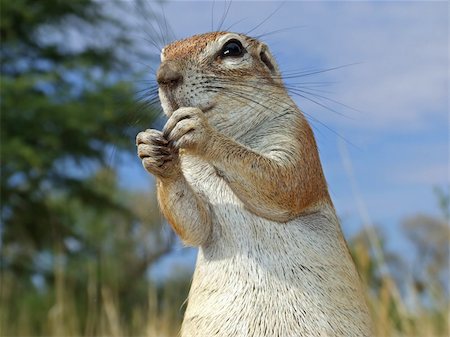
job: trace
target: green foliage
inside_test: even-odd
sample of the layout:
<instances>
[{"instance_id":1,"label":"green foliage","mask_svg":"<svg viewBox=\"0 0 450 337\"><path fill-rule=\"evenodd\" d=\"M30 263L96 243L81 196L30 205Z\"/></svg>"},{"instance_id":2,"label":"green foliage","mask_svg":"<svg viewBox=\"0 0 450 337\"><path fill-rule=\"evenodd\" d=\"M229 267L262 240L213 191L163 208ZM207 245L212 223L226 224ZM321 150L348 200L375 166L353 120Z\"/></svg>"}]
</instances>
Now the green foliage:
<instances>
[{"instance_id":1,"label":"green foliage","mask_svg":"<svg viewBox=\"0 0 450 337\"><path fill-rule=\"evenodd\" d=\"M2 0L0 25L1 47L1 86L0 99L1 121L1 261L0 297L1 301L0 326L8 320L35 312L34 316L20 318L32 321L30 331L21 331L26 334L45 334L48 329L37 322L44 322L52 305L69 294L58 295L58 275L64 275L64 284L71 289L74 310L83 313L92 300L85 291L92 280L91 288L107 287L121 299L127 309L143 298L126 291L131 287L142 288L147 268L172 247L172 237L161 231L161 220L152 196L139 194L120 187L116 170L112 165L116 156L135 159L134 137L138 130L148 127L155 116L153 111L136 105L134 81L139 74L134 72L132 43L127 36L127 26L103 10L106 3L92 0L62 1ZM85 316L81 315L75 326L84 325ZM120 6L120 2L109 1L107 7ZM91 292L96 302L100 296L98 291ZM127 57L123 57L123 50L127 50ZM25 307L34 308L28 312Z\"/></svg>"}]
</instances>

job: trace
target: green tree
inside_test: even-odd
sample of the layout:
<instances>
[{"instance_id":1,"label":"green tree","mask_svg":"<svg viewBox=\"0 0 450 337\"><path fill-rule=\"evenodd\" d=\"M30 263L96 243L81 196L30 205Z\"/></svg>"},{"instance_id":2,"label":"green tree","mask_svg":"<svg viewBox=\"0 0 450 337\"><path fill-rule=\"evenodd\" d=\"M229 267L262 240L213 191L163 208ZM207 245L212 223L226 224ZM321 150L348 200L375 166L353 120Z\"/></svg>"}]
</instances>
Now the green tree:
<instances>
[{"instance_id":1,"label":"green tree","mask_svg":"<svg viewBox=\"0 0 450 337\"><path fill-rule=\"evenodd\" d=\"M134 137L138 130L147 128L157 114L150 108L136 105L134 63L140 57L132 52L134 45L129 36L130 28L126 22L111 14L115 7L119 12L123 3L87 0L67 1L1 0L0 36L1 40L1 87L0 98L1 120L1 285L2 306L0 326L23 313L25 305L34 306L36 312L44 312L28 319L37 323L32 333L39 334L38 326L58 297L58 278L61 274L74 292L76 311L85 312L94 298L88 298L85 291L92 280L94 287L106 285L121 297L124 307L141 300L139 293L147 267L172 247L173 235L161 230L159 213L151 196L138 194L120 187L116 170L112 164L115 158L125 158L120 164L127 165L126 160L135 160ZM101 292L96 290L90 292L99 298ZM137 291L126 291L132 286ZM79 327L86 322L77 322Z\"/></svg>"}]
</instances>

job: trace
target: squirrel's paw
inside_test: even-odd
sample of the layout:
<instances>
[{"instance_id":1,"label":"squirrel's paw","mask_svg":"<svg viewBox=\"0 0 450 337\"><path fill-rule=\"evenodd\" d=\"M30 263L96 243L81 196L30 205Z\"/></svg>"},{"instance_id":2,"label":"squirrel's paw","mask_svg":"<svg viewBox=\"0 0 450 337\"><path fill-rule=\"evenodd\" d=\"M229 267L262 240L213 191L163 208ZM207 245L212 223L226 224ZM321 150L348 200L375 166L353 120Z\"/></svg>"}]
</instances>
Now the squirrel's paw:
<instances>
[{"instance_id":1,"label":"squirrel's paw","mask_svg":"<svg viewBox=\"0 0 450 337\"><path fill-rule=\"evenodd\" d=\"M163 134L169 142L173 143L176 148L189 150L200 153L203 151L206 144L211 135L212 130L208 123L204 113L200 109L192 107L182 107L173 112L173 113L167 122L163 130Z\"/></svg>"},{"instance_id":2,"label":"squirrel's paw","mask_svg":"<svg viewBox=\"0 0 450 337\"><path fill-rule=\"evenodd\" d=\"M158 177L162 177L167 178L173 176L175 172L179 169L178 150L171 146L168 141L163 135L161 131L150 129L147 130L138 134L136 138L137 152L138 155L141 160L144 167L148 172Z\"/></svg>"}]
</instances>

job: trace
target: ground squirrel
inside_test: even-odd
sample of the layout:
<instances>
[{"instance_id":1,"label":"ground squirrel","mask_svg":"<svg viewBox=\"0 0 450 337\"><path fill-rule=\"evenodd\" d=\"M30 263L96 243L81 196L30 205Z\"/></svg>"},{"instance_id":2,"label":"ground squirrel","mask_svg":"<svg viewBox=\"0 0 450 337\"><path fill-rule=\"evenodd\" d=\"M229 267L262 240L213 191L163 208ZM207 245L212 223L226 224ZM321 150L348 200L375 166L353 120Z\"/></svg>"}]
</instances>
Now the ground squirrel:
<instances>
[{"instance_id":1,"label":"ground squirrel","mask_svg":"<svg viewBox=\"0 0 450 337\"><path fill-rule=\"evenodd\" d=\"M265 44L256 39L240 34L216 31L172 43L163 49L157 78L161 103L168 120L163 130L147 130L137 135L138 154L146 170L156 176L158 200L162 211L175 231L186 244L199 247L197 262L181 332L182 337L242 336L265 337L338 336L371 336L370 321L359 279L344 239L329 195L313 133L306 119L285 90L277 64Z\"/></svg>"}]
</instances>

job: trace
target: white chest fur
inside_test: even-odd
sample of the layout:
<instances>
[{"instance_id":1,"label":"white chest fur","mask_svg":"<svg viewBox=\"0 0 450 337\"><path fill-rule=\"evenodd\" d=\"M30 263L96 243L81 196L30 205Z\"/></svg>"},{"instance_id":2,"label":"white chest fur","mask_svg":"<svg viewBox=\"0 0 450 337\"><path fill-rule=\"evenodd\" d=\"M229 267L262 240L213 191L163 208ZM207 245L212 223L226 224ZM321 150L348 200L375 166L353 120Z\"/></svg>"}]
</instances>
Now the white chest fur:
<instances>
[{"instance_id":1,"label":"white chest fur","mask_svg":"<svg viewBox=\"0 0 450 337\"><path fill-rule=\"evenodd\" d=\"M328 206L316 213L303 216L286 223L278 223L257 216L245 209L242 203L212 166L198 158L185 156L182 160L185 177L197 193L210 203L212 212L212 236L208 244L200 248L181 336L252 336L256 337L325 336L369 336L370 332L363 329L369 325L369 319L362 298L358 277L344 242L334 210Z\"/></svg>"}]
</instances>

